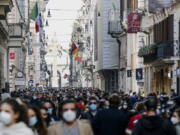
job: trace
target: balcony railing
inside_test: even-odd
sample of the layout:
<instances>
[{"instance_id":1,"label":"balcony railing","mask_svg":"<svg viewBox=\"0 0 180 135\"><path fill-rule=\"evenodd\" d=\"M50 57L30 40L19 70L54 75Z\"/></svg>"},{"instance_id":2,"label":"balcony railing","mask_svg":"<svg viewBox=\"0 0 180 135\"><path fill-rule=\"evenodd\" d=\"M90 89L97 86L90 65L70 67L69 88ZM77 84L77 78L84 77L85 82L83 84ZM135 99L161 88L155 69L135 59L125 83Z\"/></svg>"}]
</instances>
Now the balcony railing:
<instances>
[{"instance_id":1,"label":"balcony railing","mask_svg":"<svg viewBox=\"0 0 180 135\"><path fill-rule=\"evenodd\" d=\"M22 24L17 23L19 24L9 24L9 36L13 38L22 38L23 36L23 29Z\"/></svg>"},{"instance_id":2,"label":"balcony railing","mask_svg":"<svg viewBox=\"0 0 180 135\"><path fill-rule=\"evenodd\" d=\"M120 21L109 21L109 29L108 33L111 34L121 34L123 30L122 29Z\"/></svg>"},{"instance_id":3,"label":"balcony railing","mask_svg":"<svg viewBox=\"0 0 180 135\"><path fill-rule=\"evenodd\" d=\"M114 10L110 10L109 13L109 17L108 32L110 34L121 34L123 31L120 19L120 11L119 10L115 10L114 12Z\"/></svg>"},{"instance_id":4,"label":"balcony railing","mask_svg":"<svg viewBox=\"0 0 180 135\"><path fill-rule=\"evenodd\" d=\"M174 48L173 41L168 42L164 43L163 43L158 46L157 51L157 58L162 59L167 58L171 58L169 57L174 56Z\"/></svg>"},{"instance_id":5,"label":"balcony railing","mask_svg":"<svg viewBox=\"0 0 180 135\"><path fill-rule=\"evenodd\" d=\"M160 60L167 59L173 56L174 56L174 42L172 41L168 41L168 42L156 44L145 46L140 49L138 53L139 58L140 57L143 57L144 59L144 63L147 63L152 62L156 60Z\"/></svg>"}]
</instances>

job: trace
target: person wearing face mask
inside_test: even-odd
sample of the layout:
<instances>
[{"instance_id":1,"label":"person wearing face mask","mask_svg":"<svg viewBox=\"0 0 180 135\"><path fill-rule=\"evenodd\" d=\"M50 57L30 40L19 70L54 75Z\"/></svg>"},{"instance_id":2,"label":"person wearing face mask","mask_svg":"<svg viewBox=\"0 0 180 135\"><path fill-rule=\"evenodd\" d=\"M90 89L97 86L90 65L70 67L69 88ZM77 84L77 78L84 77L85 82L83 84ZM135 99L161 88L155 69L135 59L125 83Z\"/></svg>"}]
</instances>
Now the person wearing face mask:
<instances>
[{"instance_id":1,"label":"person wearing face mask","mask_svg":"<svg viewBox=\"0 0 180 135\"><path fill-rule=\"evenodd\" d=\"M177 108L173 114L172 119L171 117L171 122L172 122L176 129L177 135L180 135L180 108L178 108L178 110Z\"/></svg>"},{"instance_id":2,"label":"person wearing face mask","mask_svg":"<svg viewBox=\"0 0 180 135\"><path fill-rule=\"evenodd\" d=\"M97 99L95 97L91 97L89 100L89 111L82 115L81 119L86 119L90 121L91 122L92 122L94 118L97 113L98 109L97 103Z\"/></svg>"},{"instance_id":3,"label":"person wearing face mask","mask_svg":"<svg viewBox=\"0 0 180 135\"><path fill-rule=\"evenodd\" d=\"M15 100L13 99L7 99L1 103L0 106L0 135L34 135L32 130L27 126L28 122L28 118L27 114L26 109Z\"/></svg>"},{"instance_id":4,"label":"person wearing face mask","mask_svg":"<svg viewBox=\"0 0 180 135\"><path fill-rule=\"evenodd\" d=\"M40 111L42 119L44 122L46 127L49 127L50 123L49 122L51 121L48 113L48 109L44 107L40 107Z\"/></svg>"},{"instance_id":5,"label":"person wearing face mask","mask_svg":"<svg viewBox=\"0 0 180 135\"><path fill-rule=\"evenodd\" d=\"M77 109L75 101L70 100L66 100L61 103L60 110L62 117L62 121L58 122L57 123L53 125L48 128L48 135L93 135L93 132L90 125L87 121L77 120L77 116L76 118L77 113Z\"/></svg>"},{"instance_id":6,"label":"person wearing face mask","mask_svg":"<svg viewBox=\"0 0 180 135\"><path fill-rule=\"evenodd\" d=\"M43 103L43 107L47 108L47 110L49 118L49 123L52 124L59 120L59 119L56 114L56 112L55 105L50 101L46 101Z\"/></svg>"},{"instance_id":7,"label":"person wearing face mask","mask_svg":"<svg viewBox=\"0 0 180 135\"><path fill-rule=\"evenodd\" d=\"M118 108L120 104L120 99L118 95L116 94L112 94L109 98L109 102L110 104L108 109L104 109L98 112L92 122L92 124L94 131L95 135L124 135L125 133L125 129L128 123L128 119L126 114L121 110L118 109Z\"/></svg>"},{"instance_id":8,"label":"person wearing face mask","mask_svg":"<svg viewBox=\"0 0 180 135\"><path fill-rule=\"evenodd\" d=\"M134 112L130 110L130 105L128 101L129 100L124 100L123 104L122 102L121 111L122 111L127 115L128 119L129 120L134 114Z\"/></svg>"},{"instance_id":9,"label":"person wearing face mask","mask_svg":"<svg viewBox=\"0 0 180 135\"><path fill-rule=\"evenodd\" d=\"M140 119L147 114L144 112L146 112L146 108L143 102L139 102L135 104L135 109L137 114L131 117L125 132L126 132L126 135L132 135L132 132L135 125L138 121Z\"/></svg>"},{"instance_id":10,"label":"person wearing face mask","mask_svg":"<svg viewBox=\"0 0 180 135\"><path fill-rule=\"evenodd\" d=\"M28 109L28 119L29 117L28 125L30 126L34 133L34 135L47 135L47 130L45 126L45 124L42 119L40 112L37 107L31 106L29 104Z\"/></svg>"},{"instance_id":11,"label":"person wearing face mask","mask_svg":"<svg viewBox=\"0 0 180 135\"><path fill-rule=\"evenodd\" d=\"M126 112L127 110L128 112L128 106L127 102L124 102L122 106L122 110Z\"/></svg>"}]
</instances>

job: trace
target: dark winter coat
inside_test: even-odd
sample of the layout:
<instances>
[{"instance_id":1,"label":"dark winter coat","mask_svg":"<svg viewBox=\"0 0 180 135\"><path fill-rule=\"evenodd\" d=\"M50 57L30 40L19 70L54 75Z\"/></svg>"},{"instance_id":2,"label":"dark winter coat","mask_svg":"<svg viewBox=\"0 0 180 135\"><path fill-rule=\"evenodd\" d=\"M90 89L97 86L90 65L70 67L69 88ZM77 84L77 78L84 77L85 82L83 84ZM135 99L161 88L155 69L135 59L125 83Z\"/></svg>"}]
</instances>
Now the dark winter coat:
<instances>
[{"instance_id":1,"label":"dark winter coat","mask_svg":"<svg viewBox=\"0 0 180 135\"><path fill-rule=\"evenodd\" d=\"M148 117L143 117L143 118L139 120L135 127L133 131L133 135L176 135L176 131L172 124L169 120L166 120L158 116L146 116Z\"/></svg>"},{"instance_id":2,"label":"dark winter coat","mask_svg":"<svg viewBox=\"0 0 180 135\"><path fill-rule=\"evenodd\" d=\"M95 117L91 112L92 111L89 111L85 113L81 116L81 119L86 119L90 121L92 124L92 122Z\"/></svg>"},{"instance_id":3,"label":"dark winter coat","mask_svg":"<svg viewBox=\"0 0 180 135\"><path fill-rule=\"evenodd\" d=\"M122 111L115 108L108 108L110 109L106 109L99 111L101 112L98 112L93 121L92 124L94 131L95 135L124 135L125 131L125 129L128 123L128 119L126 115Z\"/></svg>"}]
</instances>

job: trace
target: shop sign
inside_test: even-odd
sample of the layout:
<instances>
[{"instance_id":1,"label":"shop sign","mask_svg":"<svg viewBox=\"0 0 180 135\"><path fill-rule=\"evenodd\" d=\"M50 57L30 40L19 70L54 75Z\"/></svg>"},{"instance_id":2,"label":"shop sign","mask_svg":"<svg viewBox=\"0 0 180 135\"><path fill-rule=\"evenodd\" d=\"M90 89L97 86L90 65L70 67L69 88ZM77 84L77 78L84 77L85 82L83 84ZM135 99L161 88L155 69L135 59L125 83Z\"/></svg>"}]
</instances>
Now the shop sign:
<instances>
[{"instance_id":1,"label":"shop sign","mask_svg":"<svg viewBox=\"0 0 180 135\"><path fill-rule=\"evenodd\" d=\"M136 80L142 80L143 78L143 69L141 68L137 69L136 70Z\"/></svg>"},{"instance_id":2,"label":"shop sign","mask_svg":"<svg viewBox=\"0 0 180 135\"><path fill-rule=\"evenodd\" d=\"M135 33L140 32L140 28L141 18L139 13L130 13L128 16L128 33Z\"/></svg>"},{"instance_id":3,"label":"shop sign","mask_svg":"<svg viewBox=\"0 0 180 135\"><path fill-rule=\"evenodd\" d=\"M47 82L46 81L42 81L41 80L40 85L47 85Z\"/></svg>"},{"instance_id":4,"label":"shop sign","mask_svg":"<svg viewBox=\"0 0 180 135\"><path fill-rule=\"evenodd\" d=\"M23 73L22 72L18 72L17 75L18 78L22 78L23 77Z\"/></svg>"},{"instance_id":5,"label":"shop sign","mask_svg":"<svg viewBox=\"0 0 180 135\"><path fill-rule=\"evenodd\" d=\"M9 55L9 59L14 60L15 58L15 52L10 52Z\"/></svg>"},{"instance_id":6,"label":"shop sign","mask_svg":"<svg viewBox=\"0 0 180 135\"><path fill-rule=\"evenodd\" d=\"M142 87L144 86L144 82L137 82L138 85Z\"/></svg>"},{"instance_id":7,"label":"shop sign","mask_svg":"<svg viewBox=\"0 0 180 135\"><path fill-rule=\"evenodd\" d=\"M20 86L24 86L25 84L25 78L15 78L15 85Z\"/></svg>"}]
</instances>

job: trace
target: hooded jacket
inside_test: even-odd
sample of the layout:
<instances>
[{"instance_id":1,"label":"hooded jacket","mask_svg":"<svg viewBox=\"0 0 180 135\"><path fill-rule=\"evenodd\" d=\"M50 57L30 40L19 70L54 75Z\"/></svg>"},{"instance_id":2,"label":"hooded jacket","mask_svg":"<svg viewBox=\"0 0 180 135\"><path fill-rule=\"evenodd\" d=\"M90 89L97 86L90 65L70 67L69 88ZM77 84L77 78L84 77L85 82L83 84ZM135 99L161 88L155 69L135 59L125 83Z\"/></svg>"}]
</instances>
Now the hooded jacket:
<instances>
[{"instance_id":1,"label":"hooded jacket","mask_svg":"<svg viewBox=\"0 0 180 135\"><path fill-rule=\"evenodd\" d=\"M133 131L133 135L176 135L176 131L172 124L172 123L169 122L169 121L162 118L158 116L146 116L148 117L144 117L138 121L138 122L135 126L134 130Z\"/></svg>"}]
</instances>

